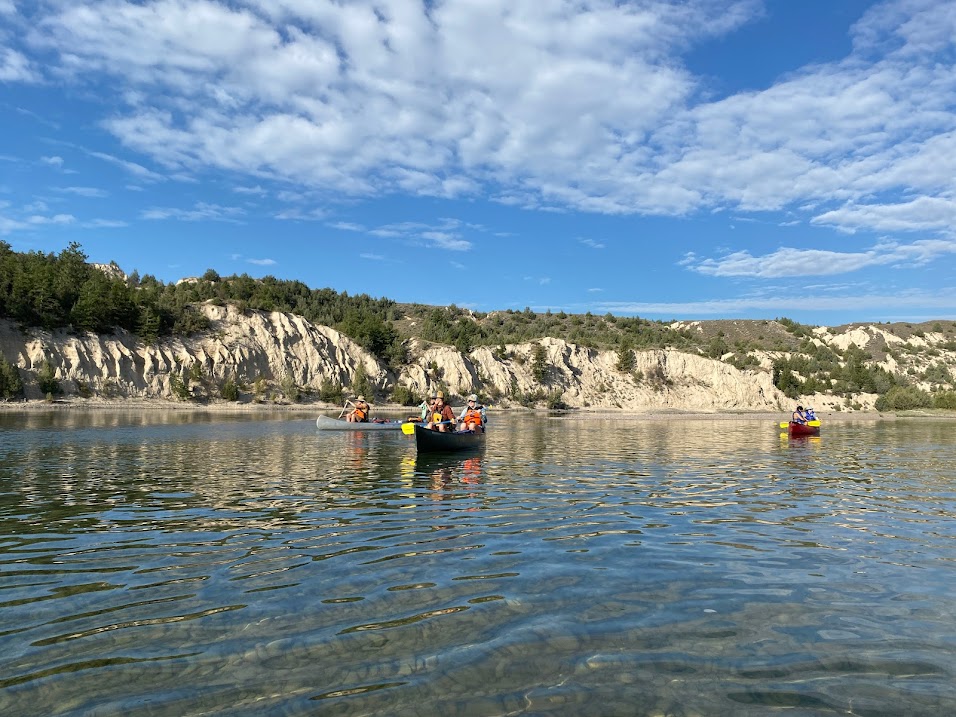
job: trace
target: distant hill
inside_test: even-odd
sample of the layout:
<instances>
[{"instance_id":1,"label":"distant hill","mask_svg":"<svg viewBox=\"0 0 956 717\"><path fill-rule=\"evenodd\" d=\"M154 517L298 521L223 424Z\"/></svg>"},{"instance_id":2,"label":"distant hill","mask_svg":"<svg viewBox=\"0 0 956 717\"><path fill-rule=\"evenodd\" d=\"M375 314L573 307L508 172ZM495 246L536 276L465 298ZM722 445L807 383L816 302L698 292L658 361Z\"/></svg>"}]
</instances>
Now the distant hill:
<instances>
[{"instance_id":1,"label":"distant hill","mask_svg":"<svg viewBox=\"0 0 956 717\"><path fill-rule=\"evenodd\" d=\"M950 319L920 323L852 324L836 327L805 326L784 317L771 320L712 320L665 323L633 317L524 311L476 312L455 306L437 307L309 288L300 282L242 276L221 277L214 271L167 286L149 276L127 275L116 264L91 266L77 244L58 255L14 252L0 241L0 318L5 319L0 362L0 397L9 399L55 395L137 397L191 400L220 400L246 394L246 399L337 400L357 386L396 403L413 404L438 387L464 395L475 391L511 405L642 408L776 410L797 399L833 410L896 410L925 407L956 409L956 323ZM304 355L295 355L285 343L307 345Z\"/></svg>"}]
</instances>

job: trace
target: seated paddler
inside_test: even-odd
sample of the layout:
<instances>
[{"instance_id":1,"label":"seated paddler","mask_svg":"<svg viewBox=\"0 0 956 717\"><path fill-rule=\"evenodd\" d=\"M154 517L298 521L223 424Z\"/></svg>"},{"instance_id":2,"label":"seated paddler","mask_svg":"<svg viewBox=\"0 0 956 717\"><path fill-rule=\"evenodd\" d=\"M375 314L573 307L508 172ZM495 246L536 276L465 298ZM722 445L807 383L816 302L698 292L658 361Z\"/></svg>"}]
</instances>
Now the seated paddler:
<instances>
[{"instance_id":1,"label":"seated paddler","mask_svg":"<svg viewBox=\"0 0 956 717\"><path fill-rule=\"evenodd\" d=\"M369 422L370 410L370 406L366 401L363 395L358 396L353 404L354 408L347 416L347 422Z\"/></svg>"},{"instance_id":2,"label":"seated paddler","mask_svg":"<svg viewBox=\"0 0 956 717\"><path fill-rule=\"evenodd\" d=\"M792 412L791 422L796 423L802 424L806 424L808 420L803 408L802 405L798 405L793 413Z\"/></svg>"},{"instance_id":3,"label":"seated paddler","mask_svg":"<svg viewBox=\"0 0 956 717\"><path fill-rule=\"evenodd\" d=\"M452 407L445 402L445 397L443 391L437 391L435 395L435 400L430 410L430 419L427 425L427 428L444 432L453 431L455 427L456 421Z\"/></svg>"},{"instance_id":4,"label":"seated paddler","mask_svg":"<svg viewBox=\"0 0 956 717\"><path fill-rule=\"evenodd\" d=\"M467 397L467 401L458 418L460 431L483 431L486 420L486 411L484 406L478 403L478 398L476 394L472 394Z\"/></svg>"}]
</instances>

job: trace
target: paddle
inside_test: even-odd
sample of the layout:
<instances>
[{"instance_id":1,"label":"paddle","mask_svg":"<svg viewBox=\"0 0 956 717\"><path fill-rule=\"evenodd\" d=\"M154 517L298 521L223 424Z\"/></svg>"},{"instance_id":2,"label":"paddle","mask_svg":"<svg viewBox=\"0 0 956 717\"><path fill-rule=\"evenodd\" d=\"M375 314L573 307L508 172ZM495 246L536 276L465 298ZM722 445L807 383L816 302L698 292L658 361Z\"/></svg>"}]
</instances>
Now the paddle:
<instances>
[{"instance_id":1,"label":"paddle","mask_svg":"<svg viewBox=\"0 0 956 717\"><path fill-rule=\"evenodd\" d=\"M819 427L821 424L819 420L811 420L802 425L814 427ZM782 428L789 428L789 422L780 422L779 427Z\"/></svg>"},{"instance_id":2,"label":"paddle","mask_svg":"<svg viewBox=\"0 0 956 717\"><path fill-rule=\"evenodd\" d=\"M345 413L349 405L355 406L354 405L350 400L346 400L342 410L341 411L338 417L338 418L342 418L342 417Z\"/></svg>"},{"instance_id":3,"label":"paddle","mask_svg":"<svg viewBox=\"0 0 956 717\"><path fill-rule=\"evenodd\" d=\"M425 425L425 424L413 422L407 422L402 424L401 429L404 434L409 435L413 435L415 431L414 432L415 425ZM447 420L435 424L435 425L448 424L452 422Z\"/></svg>"}]
</instances>

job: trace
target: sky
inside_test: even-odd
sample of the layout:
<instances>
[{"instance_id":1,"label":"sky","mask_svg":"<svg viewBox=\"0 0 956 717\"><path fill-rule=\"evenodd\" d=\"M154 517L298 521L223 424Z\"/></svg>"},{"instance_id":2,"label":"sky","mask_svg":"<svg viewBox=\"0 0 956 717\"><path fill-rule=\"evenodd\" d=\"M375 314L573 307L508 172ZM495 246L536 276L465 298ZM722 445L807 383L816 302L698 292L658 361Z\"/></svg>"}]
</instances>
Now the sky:
<instances>
[{"instance_id":1,"label":"sky","mask_svg":"<svg viewBox=\"0 0 956 717\"><path fill-rule=\"evenodd\" d=\"M956 318L956 1L935 0L0 0L0 239L19 251L59 252L76 241L89 258L170 282L207 271L300 280L309 286L410 302L494 311L507 309L639 316L657 321L786 318L812 325Z\"/></svg>"}]
</instances>

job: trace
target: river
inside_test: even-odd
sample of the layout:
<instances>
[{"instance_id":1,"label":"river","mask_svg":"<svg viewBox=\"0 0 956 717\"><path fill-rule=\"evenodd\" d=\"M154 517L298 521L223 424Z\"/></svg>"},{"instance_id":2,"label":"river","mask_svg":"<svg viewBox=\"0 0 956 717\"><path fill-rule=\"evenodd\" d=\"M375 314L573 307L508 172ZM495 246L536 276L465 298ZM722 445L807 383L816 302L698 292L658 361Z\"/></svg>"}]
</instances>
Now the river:
<instances>
[{"instance_id":1,"label":"river","mask_svg":"<svg viewBox=\"0 0 956 717\"><path fill-rule=\"evenodd\" d=\"M402 432L326 432L301 414L220 415L197 412L32 411L0 414L0 715L140 716L229 715L549 715L956 715L956 419L824 422L820 438L788 439L768 420L642 420L638 418L493 414L486 447L480 453L425 458Z\"/></svg>"}]
</instances>

